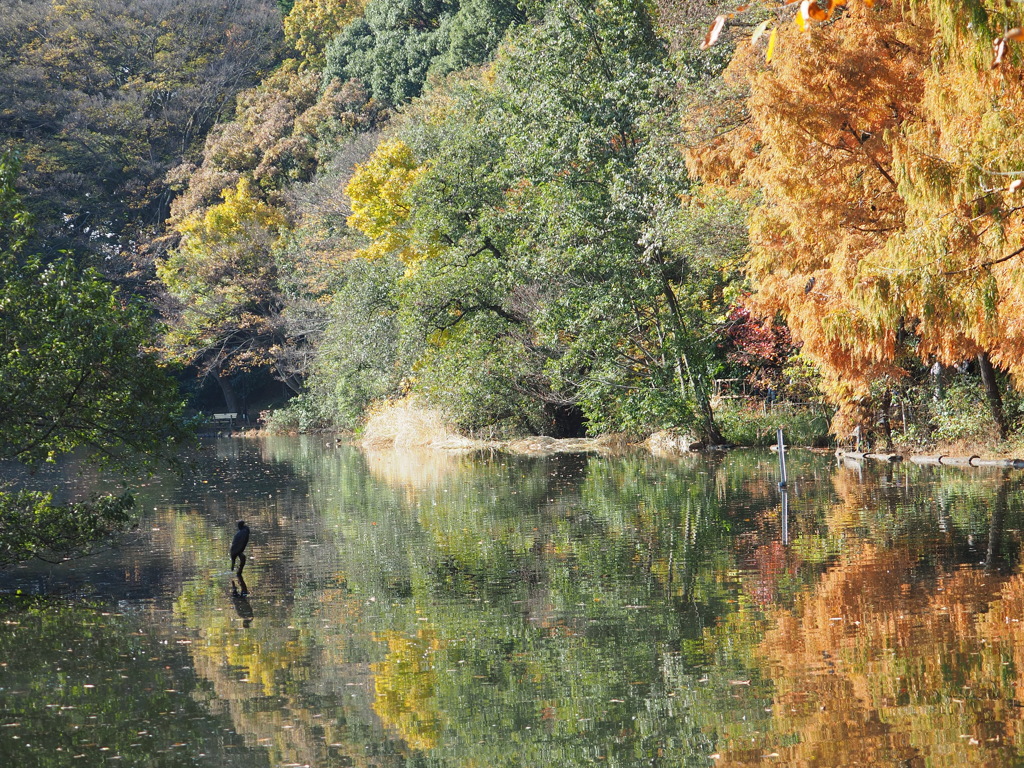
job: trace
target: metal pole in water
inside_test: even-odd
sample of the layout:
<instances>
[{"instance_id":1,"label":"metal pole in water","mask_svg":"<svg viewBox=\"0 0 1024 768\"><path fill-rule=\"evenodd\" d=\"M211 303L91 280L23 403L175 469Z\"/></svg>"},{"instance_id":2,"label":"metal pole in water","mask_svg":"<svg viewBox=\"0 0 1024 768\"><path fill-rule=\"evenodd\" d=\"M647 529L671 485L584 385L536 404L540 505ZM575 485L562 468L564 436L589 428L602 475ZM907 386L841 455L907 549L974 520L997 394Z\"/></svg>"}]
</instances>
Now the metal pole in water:
<instances>
[{"instance_id":1,"label":"metal pole in water","mask_svg":"<svg viewBox=\"0 0 1024 768\"><path fill-rule=\"evenodd\" d=\"M785 459L785 448L783 431L780 426L777 431L777 446L779 459L780 479L778 485L781 492L781 516L782 540L784 545L788 545L789 541L788 530L788 480Z\"/></svg>"},{"instance_id":2,"label":"metal pole in water","mask_svg":"<svg viewBox=\"0 0 1024 768\"><path fill-rule=\"evenodd\" d=\"M785 448L782 428L780 426L777 431L777 438L780 473L780 479L778 485L780 489L786 488L788 483L785 459Z\"/></svg>"},{"instance_id":3,"label":"metal pole in water","mask_svg":"<svg viewBox=\"0 0 1024 768\"><path fill-rule=\"evenodd\" d=\"M781 494L781 519L782 541L783 545L789 545L788 520L789 515L788 502L788 492L786 489L782 489Z\"/></svg>"}]
</instances>

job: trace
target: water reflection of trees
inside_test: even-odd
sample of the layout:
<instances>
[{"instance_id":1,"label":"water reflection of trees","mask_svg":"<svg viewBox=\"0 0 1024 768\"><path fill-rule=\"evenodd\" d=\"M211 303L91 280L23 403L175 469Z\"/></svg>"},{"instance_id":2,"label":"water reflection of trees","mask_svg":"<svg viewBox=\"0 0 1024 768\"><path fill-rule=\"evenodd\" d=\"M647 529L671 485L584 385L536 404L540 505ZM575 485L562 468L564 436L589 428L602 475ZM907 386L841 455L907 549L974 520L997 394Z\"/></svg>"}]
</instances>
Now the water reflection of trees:
<instances>
[{"instance_id":1,"label":"water reflection of trees","mask_svg":"<svg viewBox=\"0 0 1024 768\"><path fill-rule=\"evenodd\" d=\"M993 565L1016 551L1020 517L1020 485L1000 474L983 477L891 467L879 477L865 478L840 471L835 480L838 502L823 512L829 529L838 533L855 531L825 574L799 595L794 608L771 612L765 637L753 650L759 669L771 682L770 720L720 744L721 765L762 763L765 754L792 765L1011 765L1020 762L1017 661L1015 657L1021 576L1008 577Z\"/></svg>"},{"instance_id":2,"label":"water reflection of trees","mask_svg":"<svg viewBox=\"0 0 1024 768\"><path fill-rule=\"evenodd\" d=\"M279 615L260 616L258 597L252 626L247 629L218 603L217 588L193 585L178 599L178 617L203 635L193 649L196 668L213 686L242 733L271 748L273 760L330 764L329 743L342 744L350 760L366 743L389 744L372 712L413 752L429 752L446 761L480 760L493 764L590 764L596 751L652 750L667 728L620 735L627 714L653 698L663 651L697 643L701 625L675 615L678 608L712 618L729 585L700 577L700 548L709 540L708 557L727 560L728 536L723 533L716 476L705 474L697 482L678 467L651 468L640 460L612 473L580 456L541 461L492 456L472 462L455 483L437 482L436 467L422 480L406 475L368 475L358 454L313 452L308 510L317 516L320 542L340 579L333 585L303 577L316 570L316 558L300 547L291 553L288 577L296 588L285 599ZM351 728L317 717L332 696L312 697L310 687L345 691L330 708ZM266 569L255 570L256 596L270 588ZM276 700L273 710L251 705L254 700ZM275 713L283 700L291 729ZM656 473L666 487L649 491ZM353 688L363 700L351 702Z\"/></svg>"},{"instance_id":3,"label":"water reflection of trees","mask_svg":"<svg viewBox=\"0 0 1024 768\"><path fill-rule=\"evenodd\" d=\"M57 601L5 599L0 605L0 719L0 765L25 768L104 764L116 760L132 766L190 766L205 760L221 766L256 767L267 764L261 752L248 750L204 691L192 691L194 680L188 652L188 638L161 626L161 614L147 616L144 612L117 613L105 606L82 603L70 605Z\"/></svg>"},{"instance_id":4,"label":"water reflection of trees","mask_svg":"<svg viewBox=\"0 0 1024 768\"><path fill-rule=\"evenodd\" d=\"M317 764L530 765L706 765L712 753L721 765L761 762L766 754L790 764L1013 764L1017 724L1017 630L1024 587L995 561L1016 562L1021 489L1000 477L906 467L832 471L820 458L791 459L792 545L781 546L774 456L737 453L712 462L575 456L538 459L490 455L425 465L318 446L291 453L284 442L264 450L264 459L291 466L309 490L283 517L271 555L281 563L254 571L254 618L249 629L213 593L185 592L178 616L204 636L192 649L196 666L251 743L269 746L275 761Z\"/></svg>"},{"instance_id":5,"label":"water reflection of trees","mask_svg":"<svg viewBox=\"0 0 1024 768\"><path fill-rule=\"evenodd\" d=\"M220 534L218 517L248 519L253 530L252 561L246 572L252 616L241 616L228 601L226 578L187 581L176 602L176 617L200 636L191 648L197 673L211 684L219 702L249 744L267 750L272 764L347 765L398 765L404 747L386 734L372 712L373 682L369 663L376 649L372 634L358 631L366 599L351 591L348 573L353 565L344 558L355 543L349 535L371 522L354 520L370 502L387 518L392 494L362 493L365 472L357 453L328 451L309 441L270 440L251 444L241 456L258 470L254 482L246 485L247 472L240 470L238 492L226 503L231 513L213 518L188 515L178 525L197 528L181 537L203 550L200 570L213 574L226 570L226 538ZM378 749L368 753L366 744L376 744ZM211 548L202 542L220 543Z\"/></svg>"}]
</instances>

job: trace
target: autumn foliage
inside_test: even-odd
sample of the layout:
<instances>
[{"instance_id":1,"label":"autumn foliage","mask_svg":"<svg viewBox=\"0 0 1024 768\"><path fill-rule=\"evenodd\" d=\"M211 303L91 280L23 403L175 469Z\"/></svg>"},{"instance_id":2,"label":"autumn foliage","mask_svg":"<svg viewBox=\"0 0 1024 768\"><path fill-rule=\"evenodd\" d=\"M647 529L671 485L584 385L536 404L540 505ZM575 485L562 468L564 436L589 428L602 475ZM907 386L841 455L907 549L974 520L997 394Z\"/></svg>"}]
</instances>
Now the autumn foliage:
<instances>
[{"instance_id":1,"label":"autumn foliage","mask_svg":"<svg viewBox=\"0 0 1024 768\"><path fill-rule=\"evenodd\" d=\"M740 41L726 78L744 95L747 121L724 136L690 149L690 167L707 181L745 189L751 198L751 249L747 272L757 288L753 303L766 316L782 314L805 355L821 367L828 395L841 407L837 430L849 427L876 383L901 379L914 359L953 365L983 354L1017 378L1024 370L1018 257L1023 253L1018 178L1022 146L1014 126L1020 125L1021 85L1012 33L992 32L999 22L997 14L983 15L990 26L966 23L979 11L971 4L829 3L830 17L818 19L812 3L811 21L828 23L780 25L770 63L765 60L765 42ZM995 69L988 49L1004 51Z\"/></svg>"}]
</instances>

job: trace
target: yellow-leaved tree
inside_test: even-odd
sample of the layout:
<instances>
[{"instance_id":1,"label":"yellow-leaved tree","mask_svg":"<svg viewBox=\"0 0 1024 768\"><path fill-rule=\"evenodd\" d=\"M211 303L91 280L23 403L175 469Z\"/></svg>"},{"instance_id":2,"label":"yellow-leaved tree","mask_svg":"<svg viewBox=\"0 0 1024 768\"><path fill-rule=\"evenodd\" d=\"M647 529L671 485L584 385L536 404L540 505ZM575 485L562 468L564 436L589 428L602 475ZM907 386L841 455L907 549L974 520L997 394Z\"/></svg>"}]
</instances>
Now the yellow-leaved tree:
<instances>
[{"instance_id":1,"label":"yellow-leaved tree","mask_svg":"<svg viewBox=\"0 0 1024 768\"><path fill-rule=\"evenodd\" d=\"M222 203L191 214L176 225L181 241L167 258L156 262L157 274L176 303L164 340L165 353L173 359L198 366L203 373L216 376L223 387L228 410L238 411L224 375L231 371L264 364L268 361L267 351L276 341L275 319L281 306L273 254L274 245L287 222L278 210L259 199L249 181L243 177L235 187L224 190Z\"/></svg>"},{"instance_id":2,"label":"yellow-leaved tree","mask_svg":"<svg viewBox=\"0 0 1024 768\"><path fill-rule=\"evenodd\" d=\"M413 219L412 190L425 169L417 161L411 148L401 140L391 139L382 142L366 162L358 166L345 190L351 201L352 212L347 224L368 237L371 242L356 254L363 258L374 259L389 255L397 256L409 269L414 269L416 264L431 255L434 249L415 234Z\"/></svg>"},{"instance_id":3,"label":"yellow-leaved tree","mask_svg":"<svg viewBox=\"0 0 1024 768\"><path fill-rule=\"evenodd\" d=\"M324 52L327 45L344 27L362 12L364 4L363 0L296 0L291 10L284 19L283 23L286 40L291 43L309 65L321 69L324 62Z\"/></svg>"}]
</instances>

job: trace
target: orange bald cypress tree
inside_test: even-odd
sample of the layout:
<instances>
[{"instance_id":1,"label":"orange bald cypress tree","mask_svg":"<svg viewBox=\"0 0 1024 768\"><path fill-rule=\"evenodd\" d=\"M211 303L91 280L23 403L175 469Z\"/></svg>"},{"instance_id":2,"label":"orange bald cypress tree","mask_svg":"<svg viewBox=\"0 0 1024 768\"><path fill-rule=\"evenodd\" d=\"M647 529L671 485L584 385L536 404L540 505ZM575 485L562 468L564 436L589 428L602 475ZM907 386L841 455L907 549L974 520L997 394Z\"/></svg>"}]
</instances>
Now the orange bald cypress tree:
<instances>
[{"instance_id":1,"label":"orange bald cypress tree","mask_svg":"<svg viewBox=\"0 0 1024 768\"><path fill-rule=\"evenodd\" d=\"M1024 251L1024 185L1012 182L1024 174L1024 144L1015 128L1024 116L1024 95L1015 32L1004 33L1010 18L972 2L852 4L828 24L780 27L771 63L764 62L764 44L740 43L728 75L746 91L747 124L691 151L691 170L713 183L740 183L751 196L751 252L747 271L756 288L755 303L764 314L784 316L805 355L821 368L827 394L841 407L834 427L838 433L853 425L875 382L902 377L913 357L952 365L979 355L1018 377L1024 372L1024 332L1019 328L1024 306L1019 270ZM993 68L992 44L1003 53Z\"/></svg>"}]
</instances>

